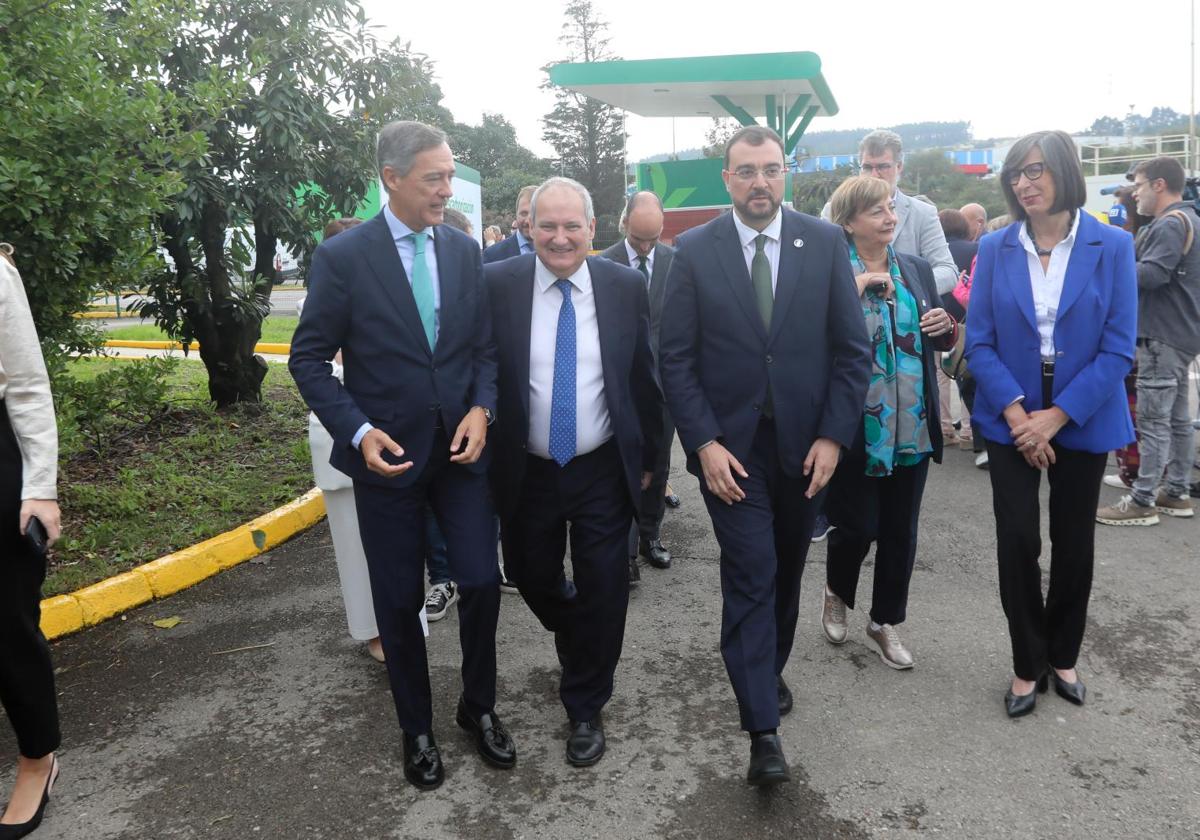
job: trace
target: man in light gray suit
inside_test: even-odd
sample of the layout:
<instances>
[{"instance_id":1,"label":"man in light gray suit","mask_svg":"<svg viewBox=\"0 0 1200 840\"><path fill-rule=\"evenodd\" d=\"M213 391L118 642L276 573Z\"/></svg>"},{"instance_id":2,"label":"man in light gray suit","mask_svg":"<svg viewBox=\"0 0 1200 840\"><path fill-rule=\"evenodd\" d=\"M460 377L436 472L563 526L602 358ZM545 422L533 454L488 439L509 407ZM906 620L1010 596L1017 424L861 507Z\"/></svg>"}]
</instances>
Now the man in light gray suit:
<instances>
[{"instance_id":1,"label":"man in light gray suit","mask_svg":"<svg viewBox=\"0 0 1200 840\"><path fill-rule=\"evenodd\" d=\"M648 284L650 308L650 339L657 369L666 279L675 250L659 241L663 229L664 215L660 198L654 192L644 191L631 195L621 217L620 227L624 238L600 254L605 258L641 271ZM664 437L649 486L644 489L640 500L638 521L631 530L630 545L630 582L638 580L637 558L639 554L656 568L665 569L670 567L672 560L670 552L662 545L660 531L665 509L665 489L669 475L671 446L674 434L674 427L664 408Z\"/></svg>"},{"instance_id":2,"label":"man in light gray suit","mask_svg":"<svg viewBox=\"0 0 1200 840\"><path fill-rule=\"evenodd\" d=\"M898 189L898 183L903 170L901 137L888 130L876 130L865 136L859 144L860 172L889 182L893 190L897 222L892 247L897 252L921 256L931 264L939 294L949 294L957 281L958 271L949 249L937 215L937 208L930 203L914 199ZM823 219L830 220L828 202L820 213Z\"/></svg>"}]
</instances>

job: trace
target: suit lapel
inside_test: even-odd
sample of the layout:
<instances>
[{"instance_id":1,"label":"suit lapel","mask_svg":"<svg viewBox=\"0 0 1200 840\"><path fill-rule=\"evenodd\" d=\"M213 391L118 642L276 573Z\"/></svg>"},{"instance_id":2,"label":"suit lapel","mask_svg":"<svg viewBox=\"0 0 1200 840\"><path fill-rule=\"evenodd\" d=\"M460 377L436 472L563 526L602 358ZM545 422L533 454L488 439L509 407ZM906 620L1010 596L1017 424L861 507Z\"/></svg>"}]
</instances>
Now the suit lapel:
<instances>
[{"instance_id":1,"label":"suit lapel","mask_svg":"<svg viewBox=\"0 0 1200 840\"><path fill-rule=\"evenodd\" d=\"M632 267L628 259L628 255L625 246L625 241L622 239L608 250L608 254L613 261L628 267Z\"/></svg>"},{"instance_id":2,"label":"suit lapel","mask_svg":"<svg viewBox=\"0 0 1200 840\"><path fill-rule=\"evenodd\" d=\"M796 241L803 241L803 223L801 219L781 209L783 214L781 226L779 262L768 346L778 335L785 321L787 313L799 284L804 260L804 249L795 245Z\"/></svg>"},{"instance_id":3,"label":"suit lapel","mask_svg":"<svg viewBox=\"0 0 1200 840\"><path fill-rule=\"evenodd\" d=\"M519 260L520 265L512 271L509 281L512 285L512 292L508 297L510 309L509 313L515 352L516 379L520 393L523 412L525 434L528 436L530 359L531 341L531 322L534 286L535 259Z\"/></svg>"},{"instance_id":4,"label":"suit lapel","mask_svg":"<svg viewBox=\"0 0 1200 840\"><path fill-rule=\"evenodd\" d=\"M731 211L716 226L714 233L717 240L714 244L722 272L743 312L755 331L763 341L767 341L768 335L754 297L751 281Z\"/></svg>"},{"instance_id":5,"label":"suit lapel","mask_svg":"<svg viewBox=\"0 0 1200 840\"><path fill-rule=\"evenodd\" d=\"M1081 218L1076 235L1076 241L1072 249L1068 263L1056 316L1056 323L1061 319L1091 281L1102 250L1102 242L1091 230L1088 218Z\"/></svg>"},{"instance_id":6,"label":"suit lapel","mask_svg":"<svg viewBox=\"0 0 1200 840\"><path fill-rule=\"evenodd\" d=\"M893 241L897 241L900 237L902 231L910 214L912 199L897 189L895 192L895 212L897 217L897 221L893 237Z\"/></svg>"},{"instance_id":7,"label":"suit lapel","mask_svg":"<svg viewBox=\"0 0 1200 840\"><path fill-rule=\"evenodd\" d=\"M661 312L662 306L665 296L665 282L667 273L669 269L669 262L670 258L665 247L660 244L655 246L653 269L651 273L651 279L649 293L652 312Z\"/></svg>"},{"instance_id":8,"label":"suit lapel","mask_svg":"<svg viewBox=\"0 0 1200 840\"><path fill-rule=\"evenodd\" d=\"M596 311L606 403L615 429L621 401L616 396L622 392L616 379L618 365L614 355L617 351L616 343L621 339L620 303L617 284L605 281L603 260L588 257L587 261L591 282Z\"/></svg>"},{"instance_id":9,"label":"suit lapel","mask_svg":"<svg viewBox=\"0 0 1200 840\"><path fill-rule=\"evenodd\" d=\"M1026 252L1018 239L1015 227L1010 227L1005 234L1005 239L1001 246L1002 260L1008 281L1007 285L1010 293L1016 301L1020 310L1036 334L1037 330L1037 317L1032 292L1032 280L1030 276Z\"/></svg>"},{"instance_id":10,"label":"suit lapel","mask_svg":"<svg viewBox=\"0 0 1200 840\"><path fill-rule=\"evenodd\" d=\"M381 212L369 224L371 241L367 261L386 295L395 306L402 320L415 340L431 358L432 350L429 346L408 278L402 264L389 228Z\"/></svg>"},{"instance_id":11,"label":"suit lapel","mask_svg":"<svg viewBox=\"0 0 1200 840\"><path fill-rule=\"evenodd\" d=\"M437 343L441 346L443 337L450 335L454 320L459 314L459 307L455 305L462 293L461 272L461 253L457 253L450 245L451 237L445 225L435 228L434 243L438 269L438 282L440 289L440 306L438 314L438 330Z\"/></svg>"}]
</instances>

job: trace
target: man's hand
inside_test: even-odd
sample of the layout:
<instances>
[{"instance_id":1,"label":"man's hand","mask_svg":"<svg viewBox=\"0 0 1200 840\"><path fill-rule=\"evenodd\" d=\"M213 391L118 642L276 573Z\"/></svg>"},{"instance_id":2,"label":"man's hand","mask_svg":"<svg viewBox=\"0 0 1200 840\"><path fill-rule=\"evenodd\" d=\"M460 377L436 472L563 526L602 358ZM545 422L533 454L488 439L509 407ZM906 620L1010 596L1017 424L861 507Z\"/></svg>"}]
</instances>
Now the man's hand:
<instances>
[{"instance_id":1,"label":"man's hand","mask_svg":"<svg viewBox=\"0 0 1200 840\"><path fill-rule=\"evenodd\" d=\"M61 534L61 517L59 505L56 500L49 500L28 499L22 501L19 514L19 528L21 534L25 535L31 517L36 515L46 530L48 546L52 546L59 538Z\"/></svg>"},{"instance_id":2,"label":"man's hand","mask_svg":"<svg viewBox=\"0 0 1200 840\"><path fill-rule=\"evenodd\" d=\"M641 478L640 489L644 491L648 489L653 478L653 472L643 472Z\"/></svg>"},{"instance_id":3,"label":"man's hand","mask_svg":"<svg viewBox=\"0 0 1200 840\"><path fill-rule=\"evenodd\" d=\"M743 478L749 478L748 474L734 456L718 442L714 442L699 450L698 454L707 487L711 493L730 505L745 498L745 492L738 486L733 476L734 472Z\"/></svg>"},{"instance_id":4,"label":"man's hand","mask_svg":"<svg viewBox=\"0 0 1200 840\"><path fill-rule=\"evenodd\" d=\"M413 466L413 462L409 461L393 465L384 460L381 453L385 450L397 457L404 456L404 450L384 432L377 428L372 428L363 437L360 442L360 450L367 468L374 473L390 478L401 475Z\"/></svg>"},{"instance_id":5,"label":"man's hand","mask_svg":"<svg viewBox=\"0 0 1200 840\"><path fill-rule=\"evenodd\" d=\"M803 468L804 475L811 475L809 487L805 494L806 498L811 499L823 489L831 478L839 461L841 445L832 439L822 437L814 441L806 457Z\"/></svg>"},{"instance_id":6,"label":"man's hand","mask_svg":"<svg viewBox=\"0 0 1200 840\"><path fill-rule=\"evenodd\" d=\"M460 423L450 444L451 463L470 464L475 463L481 455L486 442L487 428L487 420L483 407L475 406L468 412ZM466 445L462 452L458 452L463 445L465 439Z\"/></svg>"}]
</instances>

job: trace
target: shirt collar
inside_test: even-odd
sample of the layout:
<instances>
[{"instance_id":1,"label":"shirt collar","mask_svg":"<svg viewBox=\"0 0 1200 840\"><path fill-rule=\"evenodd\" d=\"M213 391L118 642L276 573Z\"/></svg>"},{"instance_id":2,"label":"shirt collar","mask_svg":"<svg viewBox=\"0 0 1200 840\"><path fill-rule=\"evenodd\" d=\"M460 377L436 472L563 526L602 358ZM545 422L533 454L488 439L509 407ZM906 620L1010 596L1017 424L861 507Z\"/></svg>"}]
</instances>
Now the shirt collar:
<instances>
[{"instance_id":1,"label":"shirt collar","mask_svg":"<svg viewBox=\"0 0 1200 840\"><path fill-rule=\"evenodd\" d=\"M544 265L539 256L535 261L535 281L540 291L544 293L551 289L559 278ZM586 258L579 268L574 274L567 278L575 288L582 293L588 293L591 289L591 279Z\"/></svg>"},{"instance_id":2,"label":"shirt collar","mask_svg":"<svg viewBox=\"0 0 1200 840\"><path fill-rule=\"evenodd\" d=\"M414 233L426 233L432 241L434 234L435 228L431 226L415 231L410 228L405 223L398 219L390 209L388 204L384 202L383 211L384 217L394 241L398 241Z\"/></svg>"},{"instance_id":3,"label":"shirt collar","mask_svg":"<svg viewBox=\"0 0 1200 840\"><path fill-rule=\"evenodd\" d=\"M637 267L640 256L629 243L628 238L621 238L626 251L630 266L635 268ZM653 264L654 251L653 247L646 257L646 261L648 269Z\"/></svg>"},{"instance_id":4,"label":"shirt collar","mask_svg":"<svg viewBox=\"0 0 1200 840\"><path fill-rule=\"evenodd\" d=\"M1073 246L1080 222L1080 218L1084 210L1080 208L1075 211L1073 223L1066 237L1053 247L1055 248L1064 245L1069 249ZM1027 231L1027 224L1023 222L1018 225L1018 238L1025 250L1036 255L1036 248Z\"/></svg>"},{"instance_id":5,"label":"shirt collar","mask_svg":"<svg viewBox=\"0 0 1200 840\"><path fill-rule=\"evenodd\" d=\"M747 247L751 245L757 236L761 233L778 244L781 234L782 209L779 209L770 223L761 231L757 231L744 224L735 211L732 212L733 220L742 246Z\"/></svg>"},{"instance_id":6,"label":"shirt collar","mask_svg":"<svg viewBox=\"0 0 1200 840\"><path fill-rule=\"evenodd\" d=\"M519 252L523 254L526 253L526 246L528 246L531 252L533 249L533 244L531 240L527 238L517 229L514 233L518 244Z\"/></svg>"}]
</instances>

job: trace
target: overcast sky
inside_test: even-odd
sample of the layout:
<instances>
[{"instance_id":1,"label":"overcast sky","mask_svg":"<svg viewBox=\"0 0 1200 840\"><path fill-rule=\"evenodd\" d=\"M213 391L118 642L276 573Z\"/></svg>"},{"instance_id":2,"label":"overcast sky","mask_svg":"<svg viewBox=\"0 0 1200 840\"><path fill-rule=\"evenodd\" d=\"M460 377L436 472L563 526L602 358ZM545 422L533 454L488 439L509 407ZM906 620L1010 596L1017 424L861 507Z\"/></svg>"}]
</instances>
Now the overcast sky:
<instances>
[{"instance_id":1,"label":"overcast sky","mask_svg":"<svg viewBox=\"0 0 1200 840\"><path fill-rule=\"evenodd\" d=\"M1190 0L1141 0L1133 4L1012 0L1007 3L931 0L916 2L763 2L756 7L731 3L657 3L646 0L594 0L594 7L609 24L612 51L626 59L798 51L815 51L840 110L835 117L816 117L809 130L871 127L929 120L970 120L975 137L1012 136L1043 128L1084 129L1099 115L1123 116L1130 109L1143 113L1160 104L1187 113L1190 99ZM459 122L476 123L485 111L501 113L513 123L522 142L540 155L552 155L542 138L540 118L553 106L550 94L537 88L545 77L539 68L564 56L559 42L565 2L486 3L470 0L434 4L377 0L363 0L369 16L387 35L399 37L434 60L445 103ZM672 151L672 120L629 118L629 158ZM701 145L708 120L676 120L674 141L678 150Z\"/></svg>"}]
</instances>

